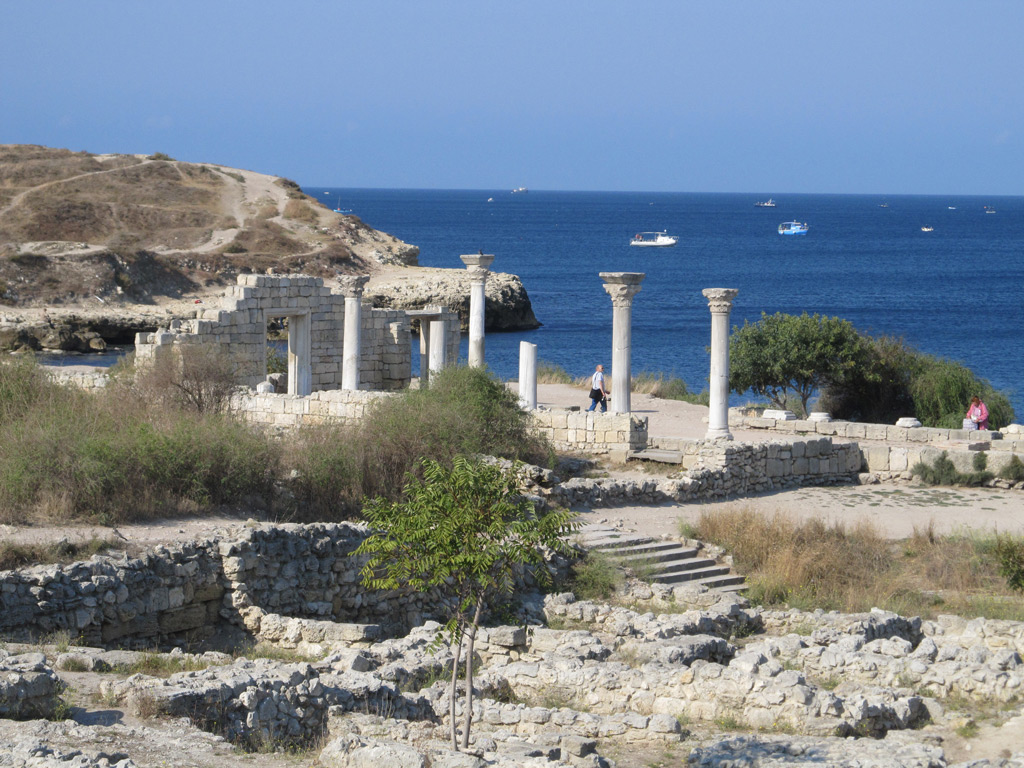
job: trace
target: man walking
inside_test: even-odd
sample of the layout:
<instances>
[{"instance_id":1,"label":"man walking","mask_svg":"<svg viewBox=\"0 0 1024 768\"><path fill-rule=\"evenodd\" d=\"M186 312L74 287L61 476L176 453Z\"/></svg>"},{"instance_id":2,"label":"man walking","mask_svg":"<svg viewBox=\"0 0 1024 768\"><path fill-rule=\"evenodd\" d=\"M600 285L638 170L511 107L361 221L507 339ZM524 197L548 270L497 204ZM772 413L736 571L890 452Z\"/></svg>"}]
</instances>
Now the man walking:
<instances>
[{"instance_id":1,"label":"man walking","mask_svg":"<svg viewBox=\"0 0 1024 768\"><path fill-rule=\"evenodd\" d=\"M605 387L605 379L602 364L598 364L592 377L590 396L592 401L590 406L586 411L594 411L599 402L601 412L607 412L607 391Z\"/></svg>"}]
</instances>

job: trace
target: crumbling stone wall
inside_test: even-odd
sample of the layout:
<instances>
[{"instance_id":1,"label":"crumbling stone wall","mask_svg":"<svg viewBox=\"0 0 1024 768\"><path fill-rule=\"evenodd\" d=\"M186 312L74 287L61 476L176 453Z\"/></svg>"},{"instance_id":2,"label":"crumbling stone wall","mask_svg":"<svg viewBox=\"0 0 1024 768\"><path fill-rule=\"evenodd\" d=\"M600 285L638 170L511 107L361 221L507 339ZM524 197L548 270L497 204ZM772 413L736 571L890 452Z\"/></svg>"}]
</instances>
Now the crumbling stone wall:
<instances>
[{"instance_id":1,"label":"crumbling stone wall","mask_svg":"<svg viewBox=\"0 0 1024 768\"><path fill-rule=\"evenodd\" d=\"M199 309L193 319L172 322L169 330L136 334L136 359L143 362L169 352L177 345L196 344L222 344L246 364L248 371L242 383L252 387L263 380L266 367L266 331L268 318L289 317L290 333L308 333L311 392L341 387L346 298L325 286L323 279L300 275L285 276L245 274L239 275L237 284L229 288L219 307ZM364 305L362 312L360 379L362 388L390 390L407 386L411 376L411 347L408 318L403 310L377 309ZM457 314L445 311L452 331L448 341L449 359L457 359L459 338Z\"/></svg>"},{"instance_id":2,"label":"crumbling stone wall","mask_svg":"<svg viewBox=\"0 0 1024 768\"><path fill-rule=\"evenodd\" d=\"M177 547L159 547L139 558L98 557L69 565L50 565L0 573L0 637L29 643L63 629L79 644L101 647L150 648L157 644L203 640L225 621L257 633L265 615L280 615L379 625L386 631L407 629L442 613L442 599L438 593L407 595L366 590L359 582L360 560L348 556L366 536L363 527L349 524L291 525L255 526L234 539L190 543Z\"/></svg>"}]
</instances>

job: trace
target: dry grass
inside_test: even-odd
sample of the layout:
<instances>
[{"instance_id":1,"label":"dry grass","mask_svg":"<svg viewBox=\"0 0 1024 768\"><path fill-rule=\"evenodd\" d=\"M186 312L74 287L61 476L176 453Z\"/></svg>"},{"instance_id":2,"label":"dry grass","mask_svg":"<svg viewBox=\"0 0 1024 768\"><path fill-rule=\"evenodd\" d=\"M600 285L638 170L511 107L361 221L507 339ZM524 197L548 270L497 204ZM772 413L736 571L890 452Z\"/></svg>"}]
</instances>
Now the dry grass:
<instances>
[{"instance_id":1,"label":"dry grass","mask_svg":"<svg viewBox=\"0 0 1024 768\"><path fill-rule=\"evenodd\" d=\"M7 541L0 542L0 571L17 569L41 564L66 563L87 559L96 554L102 554L112 550L124 550L124 542L109 538L103 539L94 537L88 540L80 542L71 542L64 540L54 543L19 543Z\"/></svg>"},{"instance_id":2,"label":"dry grass","mask_svg":"<svg viewBox=\"0 0 1024 768\"><path fill-rule=\"evenodd\" d=\"M1024 620L1024 596L1011 589L999 571L995 537L973 536L937 536L931 529L917 530L911 538L896 542L886 539L868 522L849 527L816 519L800 523L782 514L763 516L748 508L704 514L692 531L699 539L723 546L734 556L736 568L748 578L748 597L760 604L859 612L876 607L928 618L944 613Z\"/></svg>"}]
</instances>

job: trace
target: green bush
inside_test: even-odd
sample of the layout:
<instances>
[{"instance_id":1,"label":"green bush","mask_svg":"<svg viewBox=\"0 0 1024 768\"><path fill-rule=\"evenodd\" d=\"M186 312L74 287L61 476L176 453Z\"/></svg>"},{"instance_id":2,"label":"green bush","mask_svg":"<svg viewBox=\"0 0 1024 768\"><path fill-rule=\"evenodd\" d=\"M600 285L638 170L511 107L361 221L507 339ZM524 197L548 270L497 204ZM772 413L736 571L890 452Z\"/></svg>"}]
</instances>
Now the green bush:
<instances>
[{"instance_id":1,"label":"green bush","mask_svg":"<svg viewBox=\"0 0 1024 768\"><path fill-rule=\"evenodd\" d=\"M958 471L945 450L930 466L924 461L916 463L910 471L928 485L959 486L975 487L983 485L994 478L994 474L986 470L987 458L983 452L973 455L972 460L973 472L965 473Z\"/></svg>"},{"instance_id":2,"label":"green bush","mask_svg":"<svg viewBox=\"0 0 1024 768\"><path fill-rule=\"evenodd\" d=\"M997 535L994 551L1000 575L1005 578L1009 587L1013 590L1019 592L1024 592L1024 539L1007 535Z\"/></svg>"},{"instance_id":3,"label":"green bush","mask_svg":"<svg viewBox=\"0 0 1024 768\"><path fill-rule=\"evenodd\" d=\"M819 409L828 411L836 418L877 423L891 423L903 416L915 416L926 427L960 428L972 396L978 395L989 408L991 428L997 429L1013 421L1014 413L1008 398L962 364L923 353L908 346L901 338L863 336L862 354L858 364L827 383L822 390L818 403Z\"/></svg>"},{"instance_id":4,"label":"green bush","mask_svg":"<svg viewBox=\"0 0 1024 768\"><path fill-rule=\"evenodd\" d=\"M406 482L406 475L426 456L448 465L455 456L484 454L548 465L553 462L549 443L529 431L530 416L519 407L516 395L508 390L501 381L483 369L471 367L451 367L431 375L429 388L407 391L398 397L379 400L360 424L359 439L364 446L363 465L365 470L363 492L368 496L383 496L393 499Z\"/></svg>"},{"instance_id":5,"label":"green bush","mask_svg":"<svg viewBox=\"0 0 1024 768\"><path fill-rule=\"evenodd\" d=\"M611 558L599 552L590 551L572 566L571 589L579 599L588 600L605 600L611 597L622 585L624 581L624 575L622 570Z\"/></svg>"},{"instance_id":6,"label":"green bush","mask_svg":"<svg viewBox=\"0 0 1024 768\"><path fill-rule=\"evenodd\" d=\"M549 444L529 431L530 416L519 408L517 398L501 382L480 368L454 367L432 375L429 389L411 390L378 401L358 426L323 425L301 429L288 444L288 462L297 475L293 485L298 507L295 513L302 518L337 519L353 515L363 498L379 496L393 501L399 499L411 473L415 472L422 458L432 458L449 467L455 456L484 454L545 464L553 463Z\"/></svg>"},{"instance_id":7,"label":"green bush","mask_svg":"<svg viewBox=\"0 0 1024 768\"><path fill-rule=\"evenodd\" d=\"M1024 481L1024 464L1016 454L1011 456L1007 465L1000 471L999 476L1004 479L1015 483Z\"/></svg>"}]
</instances>

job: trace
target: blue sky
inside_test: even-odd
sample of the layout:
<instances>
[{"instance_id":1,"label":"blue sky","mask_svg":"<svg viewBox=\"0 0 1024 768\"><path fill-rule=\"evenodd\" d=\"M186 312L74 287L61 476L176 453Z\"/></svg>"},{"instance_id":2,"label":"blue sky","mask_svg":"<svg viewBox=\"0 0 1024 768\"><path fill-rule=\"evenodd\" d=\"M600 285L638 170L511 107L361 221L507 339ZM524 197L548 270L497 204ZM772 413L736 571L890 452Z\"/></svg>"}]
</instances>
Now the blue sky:
<instances>
[{"instance_id":1,"label":"blue sky","mask_svg":"<svg viewBox=\"0 0 1024 768\"><path fill-rule=\"evenodd\" d=\"M32 143L96 152L167 153L179 159L219 163L282 175L309 186L502 189L523 185L536 189L761 192L907 193L1017 195L1024 193L1024 1L973 2L937 0L622 2L559 0L396 2L391 0L147 2L5 1L0 19L0 143Z\"/></svg>"}]
</instances>

